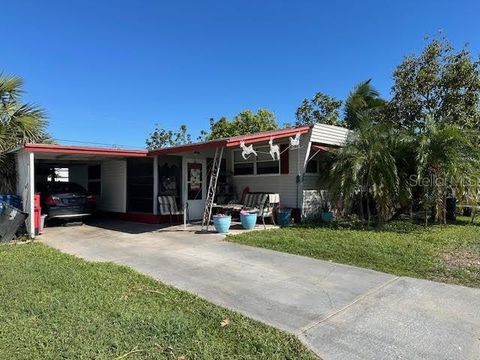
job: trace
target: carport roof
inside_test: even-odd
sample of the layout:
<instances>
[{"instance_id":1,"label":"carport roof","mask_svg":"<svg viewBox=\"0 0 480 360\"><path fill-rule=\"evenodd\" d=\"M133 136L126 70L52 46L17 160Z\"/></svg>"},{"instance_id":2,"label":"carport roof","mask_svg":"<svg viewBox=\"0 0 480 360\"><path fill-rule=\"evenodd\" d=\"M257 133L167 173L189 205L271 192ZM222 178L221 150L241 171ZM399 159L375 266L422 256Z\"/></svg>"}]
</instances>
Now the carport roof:
<instances>
[{"instance_id":1,"label":"carport roof","mask_svg":"<svg viewBox=\"0 0 480 360\"><path fill-rule=\"evenodd\" d=\"M145 157L149 154L147 150L135 150L115 148L97 147L74 146L68 145L46 144L29 144L24 144L23 149L28 152L38 153L61 154L84 155L112 156L121 157Z\"/></svg>"}]
</instances>

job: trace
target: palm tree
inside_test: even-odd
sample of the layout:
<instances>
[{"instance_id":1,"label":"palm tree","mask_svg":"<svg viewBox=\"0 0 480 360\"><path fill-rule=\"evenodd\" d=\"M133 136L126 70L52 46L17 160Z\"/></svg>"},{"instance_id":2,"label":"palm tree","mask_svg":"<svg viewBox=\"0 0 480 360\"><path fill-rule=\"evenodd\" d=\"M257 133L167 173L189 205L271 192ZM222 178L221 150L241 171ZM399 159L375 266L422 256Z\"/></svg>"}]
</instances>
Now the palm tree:
<instances>
[{"instance_id":1,"label":"palm tree","mask_svg":"<svg viewBox=\"0 0 480 360\"><path fill-rule=\"evenodd\" d=\"M30 104L23 104L21 101L21 96L23 92L23 80L19 77L0 74L0 193L12 193L15 189L16 178L15 165L12 156L9 156L8 151L29 142L41 142L49 139L46 130L47 123L45 111L37 106Z\"/></svg>"},{"instance_id":2,"label":"palm tree","mask_svg":"<svg viewBox=\"0 0 480 360\"><path fill-rule=\"evenodd\" d=\"M378 112L384 108L386 104L386 101L380 98L380 93L371 85L371 79L359 83L349 95L345 103L345 112L344 121L347 127L351 129L356 129L360 124L361 119L359 114L371 111Z\"/></svg>"},{"instance_id":3,"label":"palm tree","mask_svg":"<svg viewBox=\"0 0 480 360\"><path fill-rule=\"evenodd\" d=\"M379 226L385 221L392 207L392 201L399 189L399 179L395 159L392 154L395 139L390 128L386 125L375 125L368 113L357 113L359 121L356 130L351 134L344 147L336 151L327 176L326 182L332 197L337 202L343 202L346 206L350 205L355 197L360 197L360 217L364 218L365 210L363 204L365 200L367 224L370 225L372 216L371 211L371 200L374 201L378 215L377 219Z\"/></svg>"},{"instance_id":4,"label":"palm tree","mask_svg":"<svg viewBox=\"0 0 480 360\"><path fill-rule=\"evenodd\" d=\"M453 196L478 196L478 175L480 168L480 151L478 147L478 133L471 130L466 130L456 125L447 122L439 123L427 118L425 128L419 136L417 151L417 169L418 183L422 184L423 202L425 211L433 207L436 218L446 224L447 196ZM425 223L428 224L428 219L425 215Z\"/></svg>"}]
</instances>

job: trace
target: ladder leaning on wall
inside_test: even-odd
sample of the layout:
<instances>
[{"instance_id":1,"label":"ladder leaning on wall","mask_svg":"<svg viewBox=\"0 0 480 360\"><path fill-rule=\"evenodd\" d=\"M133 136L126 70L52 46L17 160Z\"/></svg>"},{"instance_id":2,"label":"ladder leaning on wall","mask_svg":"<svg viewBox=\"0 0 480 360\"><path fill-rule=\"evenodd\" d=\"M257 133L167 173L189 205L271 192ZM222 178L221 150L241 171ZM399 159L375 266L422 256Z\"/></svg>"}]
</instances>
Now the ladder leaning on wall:
<instances>
[{"instance_id":1,"label":"ladder leaning on wall","mask_svg":"<svg viewBox=\"0 0 480 360\"><path fill-rule=\"evenodd\" d=\"M210 175L210 179L208 188L206 201L204 211L202 225L202 231L208 231L211 219L213 206L216 193L217 183L221 166L223 154L224 147L216 148L211 171Z\"/></svg>"}]
</instances>

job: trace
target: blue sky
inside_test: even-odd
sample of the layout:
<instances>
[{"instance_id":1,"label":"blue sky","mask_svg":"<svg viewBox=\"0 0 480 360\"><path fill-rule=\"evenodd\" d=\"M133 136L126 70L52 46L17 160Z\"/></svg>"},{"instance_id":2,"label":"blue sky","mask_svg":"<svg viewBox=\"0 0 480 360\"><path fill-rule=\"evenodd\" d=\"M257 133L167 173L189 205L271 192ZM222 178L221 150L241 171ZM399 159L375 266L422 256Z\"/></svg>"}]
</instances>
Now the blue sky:
<instances>
[{"instance_id":1,"label":"blue sky","mask_svg":"<svg viewBox=\"0 0 480 360\"><path fill-rule=\"evenodd\" d=\"M192 1L19 1L2 3L3 41L0 70L21 76L26 80L27 100L47 108L50 120L49 129L54 138L143 147L145 139L156 123L165 128L176 128L184 122L195 136L203 128L207 128L209 117L232 116L244 109L268 108L276 114L280 123L294 121L294 113L301 100L320 90L343 100L355 84L369 77L385 97L389 96L392 83L392 72L406 54L417 53L425 46L425 36L437 34L441 29L457 48L468 42L474 55L480 53L479 1L432 1L282 1L278 0Z\"/></svg>"}]
</instances>

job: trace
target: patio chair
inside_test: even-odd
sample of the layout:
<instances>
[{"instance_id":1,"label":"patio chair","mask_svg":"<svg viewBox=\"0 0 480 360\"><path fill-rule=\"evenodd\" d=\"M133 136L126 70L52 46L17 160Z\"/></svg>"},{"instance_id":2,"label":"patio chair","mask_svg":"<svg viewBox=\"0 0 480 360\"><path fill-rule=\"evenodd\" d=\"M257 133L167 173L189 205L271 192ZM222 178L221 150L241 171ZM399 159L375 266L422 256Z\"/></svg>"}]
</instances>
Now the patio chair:
<instances>
[{"instance_id":1,"label":"patio chair","mask_svg":"<svg viewBox=\"0 0 480 360\"><path fill-rule=\"evenodd\" d=\"M264 193L246 193L244 201L244 205L245 209L252 211L257 211L262 220L265 229L266 229L265 218L271 218L272 223L275 225L274 216L274 210L275 204L270 203L270 194Z\"/></svg>"},{"instance_id":2,"label":"patio chair","mask_svg":"<svg viewBox=\"0 0 480 360\"><path fill-rule=\"evenodd\" d=\"M169 215L170 217L170 223L172 223L172 216L177 215L183 215L184 213L183 211L179 210L176 201L175 197L171 195L160 195L162 196L158 196L159 208L161 216L162 215ZM187 219L188 217L188 208L185 210L187 214Z\"/></svg>"}]
</instances>

